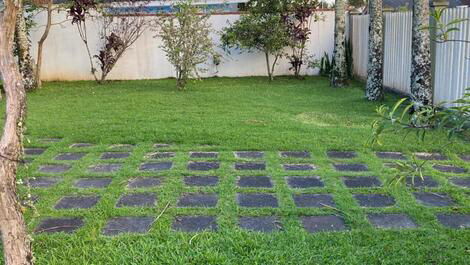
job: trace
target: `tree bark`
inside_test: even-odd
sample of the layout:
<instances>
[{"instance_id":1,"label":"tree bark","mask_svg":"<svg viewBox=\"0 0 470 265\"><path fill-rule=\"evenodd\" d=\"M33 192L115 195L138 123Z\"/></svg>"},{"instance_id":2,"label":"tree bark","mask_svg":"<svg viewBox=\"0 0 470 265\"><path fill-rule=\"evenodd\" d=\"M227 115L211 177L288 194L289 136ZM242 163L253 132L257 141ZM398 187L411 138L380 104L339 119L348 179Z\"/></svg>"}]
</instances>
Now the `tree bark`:
<instances>
[{"instance_id":1,"label":"tree bark","mask_svg":"<svg viewBox=\"0 0 470 265\"><path fill-rule=\"evenodd\" d=\"M17 47L18 55L19 68L23 78L23 83L26 90L33 90L36 84L34 79L34 65L30 51L30 44L27 31L26 25L26 21L24 15L24 8L21 2L17 17L15 33L15 38Z\"/></svg>"},{"instance_id":2,"label":"tree bark","mask_svg":"<svg viewBox=\"0 0 470 265\"><path fill-rule=\"evenodd\" d=\"M22 150L22 133L23 128L26 104L25 99L25 92L20 73L13 54L13 44L14 40L15 24L20 3L20 0L5 0L4 10L0 12L0 71L2 75L4 88L6 97L6 111L3 132L0 142L0 227L2 239L4 255L4 261L6 265L28 265L33 264L33 258L30 238L27 233L25 224L21 208L16 192L16 174L18 162L21 156Z\"/></svg>"},{"instance_id":3,"label":"tree bark","mask_svg":"<svg viewBox=\"0 0 470 265\"><path fill-rule=\"evenodd\" d=\"M48 0L47 11L47 20L45 29L43 33L43 34L38 42L37 58L36 65L35 79L37 88L38 88L42 87L41 72L43 52L43 47L44 43L48 36L52 25L52 10L53 12L52 4L52 0Z\"/></svg>"},{"instance_id":4,"label":"tree bark","mask_svg":"<svg viewBox=\"0 0 470 265\"><path fill-rule=\"evenodd\" d=\"M433 92L431 81L431 46L429 30L423 28L429 27L430 5L429 0L415 0L413 8L412 48L411 79L411 89L412 99L415 105L415 108L419 109L420 107L432 104Z\"/></svg>"},{"instance_id":5,"label":"tree bark","mask_svg":"<svg viewBox=\"0 0 470 265\"><path fill-rule=\"evenodd\" d=\"M384 95L383 86L383 62L384 58L383 43L383 4L382 0L369 0L369 7L370 22L369 27L369 49L368 72L366 88L366 98L371 101L376 101L383 100Z\"/></svg>"},{"instance_id":6,"label":"tree bark","mask_svg":"<svg viewBox=\"0 0 470 265\"><path fill-rule=\"evenodd\" d=\"M267 68L267 72L269 80L272 81L273 79L273 73L271 71L271 66L269 58L269 53L267 52L265 52L265 56Z\"/></svg>"},{"instance_id":7,"label":"tree bark","mask_svg":"<svg viewBox=\"0 0 470 265\"><path fill-rule=\"evenodd\" d=\"M347 85L347 77L346 54L346 37L345 33L346 21L345 16L346 8L348 0L335 0L335 27L334 50L334 55L333 55L335 63L332 70L330 79L332 87L341 87Z\"/></svg>"}]
</instances>

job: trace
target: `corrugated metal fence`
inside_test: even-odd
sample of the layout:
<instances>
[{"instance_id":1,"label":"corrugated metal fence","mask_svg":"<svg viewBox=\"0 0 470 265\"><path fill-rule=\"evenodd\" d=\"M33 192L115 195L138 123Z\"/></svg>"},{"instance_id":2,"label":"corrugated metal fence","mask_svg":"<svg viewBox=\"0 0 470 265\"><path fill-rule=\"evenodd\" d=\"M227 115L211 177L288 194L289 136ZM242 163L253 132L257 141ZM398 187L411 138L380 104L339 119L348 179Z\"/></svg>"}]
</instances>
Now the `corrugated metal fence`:
<instances>
[{"instance_id":1,"label":"corrugated metal fence","mask_svg":"<svg viewBox=\"0 0 470 265\"><path fill-rule=\"evenodd\" d=\"M412 12L391 12L385 13L384 46L384 86L409 95L410 89L411 53ZM435 81L434 102L453 101L463 96L466 87L470 87L470 45L456 42L449 42L442 44L436 44L434 59L435 68L434 77ZM352 15L350 21L352 30L351 35L353 50L354 74L361 78L366 78L367 74L368 50L368 39L369 15ZM466 7L460 7L445 10L443 22L448 22L458 18L470 18L470 8ZM459 24L460 31L453 34L450 38L470 41L470 27L469 22Z\"/></svg>"}]
</instances>

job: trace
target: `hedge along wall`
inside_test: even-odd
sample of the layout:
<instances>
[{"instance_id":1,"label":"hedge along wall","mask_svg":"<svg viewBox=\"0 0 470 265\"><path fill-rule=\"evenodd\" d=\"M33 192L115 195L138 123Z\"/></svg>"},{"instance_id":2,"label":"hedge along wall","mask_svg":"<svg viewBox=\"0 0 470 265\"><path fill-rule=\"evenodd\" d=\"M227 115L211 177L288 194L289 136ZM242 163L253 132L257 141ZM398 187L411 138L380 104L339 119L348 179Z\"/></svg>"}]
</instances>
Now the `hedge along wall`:
<instances>
[{"instance_id":1,"label":"hedge along wall","mask_svg":"<svg viewBox=\"0 0 470 265\"><path fill-rule=\"evenodd\" d=\"M79 36L75 25L71 25L70 20L58 25L53 26L44 46L44 57L42 73L42 78L47 81L58 80L93 80L85 47ZM174 70L171 64L166 60L165 55L160 46L162 41L153 37L156 33L148 30L127 52L110 74L108 79L121 80L166 78L174 76ZM219 46L217 50L223 55L222 63L217 68L209 61L206 66L209 70L203 77L220 76L234 77L245 76L266 76L265 56L260 53L247 53L236 50L232 50L230 54L225 54ZM326 52L332 55L334 35L334 11L323 11L324 21L312 22L311 28L312 32L308 46L308 51L318 59ZM219 14L211 16L210 20L215 32L220 30L239 18L240 14ZM32 29L31 36L33 53L35 57L37 43L44 29L46 15L43 11L35 17L36 27ZM89 42L93 54L97 54L99 46L99 30L96 23L89 21L87 25ZM284 75L293 74L289 70L289 64L287 59L281 59L277 67L275 75ZM54 12L53 23L63 22L67 17L66 12ZM216 47L221 43L218 34L213 34L212 38ZM318 69L310 69L303 72L310 75L318 75ZM156 17L149 16L148 20Z\"/></svg>"}]
</instances>

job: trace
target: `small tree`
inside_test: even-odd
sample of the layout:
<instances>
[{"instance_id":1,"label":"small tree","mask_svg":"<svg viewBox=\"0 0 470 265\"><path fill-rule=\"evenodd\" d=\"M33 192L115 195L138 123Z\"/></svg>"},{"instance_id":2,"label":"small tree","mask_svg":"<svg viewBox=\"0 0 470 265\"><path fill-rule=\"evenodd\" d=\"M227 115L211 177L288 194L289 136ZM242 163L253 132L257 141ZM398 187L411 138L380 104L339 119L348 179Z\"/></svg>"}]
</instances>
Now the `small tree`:
<instances>
[{"instance_id":1,"label":"small tree","mask_svg":"<svg viewBox=\"0 0 470 265\"><path fill-rule=\"evenodd\" d=\"M345 14L348 0L335 0L335 25L334 48L334 64L330 79L331 85L334 87L340 87L346 85L347 81L346 49L346 45L345 26L346 28Z\"/></svg>"},{"instance_id":2,"label":"small tree","mask_svg":"<svg viewBox=\"0 0 470 265\"><path fill-rule=\"evenodd\" d=\"M216 54L213 48L213 44L210 36L211 30L211 26L208 22L209 14L198 15L199 9L193 5L191 0L177 2L174 6L174 13L157 21L158 26L158 34L154 37L160 37L163 43L161 47L164 51L170 63L175 67L177 83L177 88L181 90L185 89L188 79L196 77L200 77L199 73L207 70L199 66L206 62Z\"/></svg>"},{"instance_id":3,"label":"small tree","mask_svg":"<svg viewBox=\"0 0 470 265\"><path fill-rule=\"evenodd\" d=\"M18 60L20 72L22 74L24 86L26 90L33 90L36 85L34 73L34 65L32 57L30 53L30 43L28 30L31 25L28 22L26 17L27 13L26 1L21 1L19 11L17 15L16 25L15 32L15 39L16 53Z\"/></svg>"},{"instance_id":4,"label":"small tree","mask_svg":"<svg viewBox=\"0 0 470 265\"><path fill-rule=\"evenodd\" d=\"M370 0L369 3L370 18L369 37L368 72L366 88L366 98L370 101L378 101L382 100L384 96L383 81L383 64L384 60L383 41L383 5L382 0Z\"/></svg>"}]
</instances>

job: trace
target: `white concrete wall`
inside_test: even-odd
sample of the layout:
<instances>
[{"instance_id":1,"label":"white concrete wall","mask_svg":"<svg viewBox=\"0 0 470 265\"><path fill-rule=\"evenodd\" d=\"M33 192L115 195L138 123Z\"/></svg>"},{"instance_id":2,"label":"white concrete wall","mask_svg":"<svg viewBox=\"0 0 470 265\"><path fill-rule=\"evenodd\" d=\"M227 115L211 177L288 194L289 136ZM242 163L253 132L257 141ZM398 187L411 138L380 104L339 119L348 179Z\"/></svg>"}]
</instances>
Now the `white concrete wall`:
<instances>
[{"instance_id":1,"label":"white concrete wall","mask_svg":"<svg viewBox=\"0 0 470 265\"><path fill-rule=\"evenodd\" d=\"M84 45L79 37L76 27L68 21L53 27L44 46L44 61L42 71L42 80L92 80L89 63ZM161 41L153 37L156 33L148 31L131 47L109 75L109 79L121 80L142 79L154 79L170 77L174 77L174 70L171 64L166 60L164 52L160 49ZM259 53L247 53L235 50L229 55L218 49L223 56L222 64L218 68L217 74L215 68L209 61L209 70L204 76L228 76L232 77L266 75L266 68L264 55ZM320 58L326 52L331 54L333 49L334 29L334 12L330 11L323 12L324 20L312 24L312 32L308 46L310 54ZM210 20L215 32L219 31L230 23L239 18L239 15L213 15ZM44 28L45 14L41 13L34 18L38 26L32 30L31 36L34 54L36 51L36 46ZM88 34L92 54L97 54L98 46L98 28L96 24L88 23ZM277 67L275 75L290 75L288 59L282 59ZM66 19L66 12L54 13L54 23L60 22ZM214 42L217 47L220 43L217 34L212 35ZM317 74L319 70L308 70L308 74Z\"/></svg>"}]
</instances>

